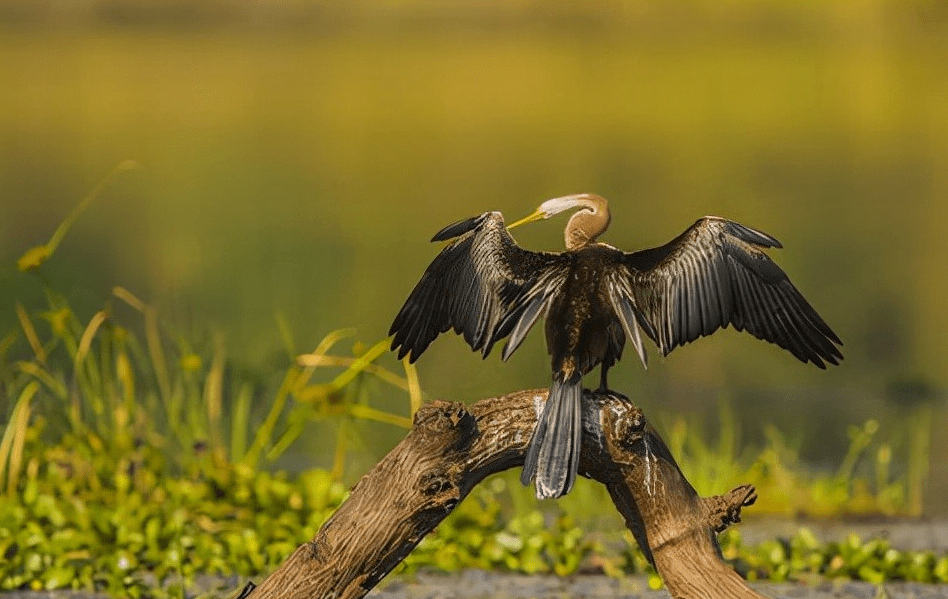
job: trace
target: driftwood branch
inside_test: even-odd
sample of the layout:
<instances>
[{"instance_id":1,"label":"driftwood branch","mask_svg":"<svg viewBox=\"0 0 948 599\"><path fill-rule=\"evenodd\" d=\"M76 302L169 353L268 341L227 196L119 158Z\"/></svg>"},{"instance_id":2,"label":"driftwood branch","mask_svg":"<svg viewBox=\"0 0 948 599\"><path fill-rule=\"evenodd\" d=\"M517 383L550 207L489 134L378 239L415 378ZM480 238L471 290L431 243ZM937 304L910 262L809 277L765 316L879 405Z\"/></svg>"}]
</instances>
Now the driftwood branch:
<instances>
[{"instance_id":1,"label":"driftwood branch","mask_svg":"<svg viewBox=\"0 0 948 599\"><path fill-rule=\"evenodd\" d=\"M286 561L256 588L248 586L242 595L251 599L307 597L345 599L362 598L393 568L488 475L523 464L525 449L546 399L547 390L533 390L482 400L469 407L457 402L436 401L418 410L412 430L376 467L353 487L350 496L322 527L313 540L299 547ZM583 433L580 472L606 485L615 504L645 554L654 565L674 598L761 598L721 558L715 534L740 519L740 509L757 499L752 485L741 486L725 495L702 499L684 477L662 439L646 421L640 409L623 396L587 392L584 398Z\"/></svg>"}]
</instances>

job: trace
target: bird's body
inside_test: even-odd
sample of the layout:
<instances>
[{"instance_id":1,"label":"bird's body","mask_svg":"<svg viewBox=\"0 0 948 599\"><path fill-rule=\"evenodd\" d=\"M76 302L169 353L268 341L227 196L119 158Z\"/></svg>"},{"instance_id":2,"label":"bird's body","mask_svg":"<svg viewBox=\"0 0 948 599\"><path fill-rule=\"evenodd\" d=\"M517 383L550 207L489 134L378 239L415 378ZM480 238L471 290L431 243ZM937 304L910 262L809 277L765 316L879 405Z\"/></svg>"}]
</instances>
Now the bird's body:
<instances>
[{"instance_id":1,"label":"bird's body","mask_svg":"<svg viewBox=\"0 0 948 599\"><path fill-rule=\"evenodd\" d=\"M506 361L541 315L546 321L545 330L553 377L550 393L526 454L522 480L527 485L535 476L538 497L559 497L571 489L578 470L581 428L582 376L601 364L600 390L607 389L607 370L619 360L626 342L631 343L644 365L647 361L640 330L653 340L665 356L676 347L730 325L791 351L799 359L823 367L842 358L836 346L839 339L761 248L781 246L773 237L724 219L706 216L666 245L629 254L595 240L609 225L610 215L605 200L589 193L546 201L535 213L510 227L578 207L565 228L566 252L532 252L519 247L508 234L501 213L491 212L450 225L434 236L435 241L454 239L428 268L392 324L393 348L414 362L436 336L453 328L473 349L487 355L498 340L508 338L502 356Z\"/></svg>"},{"instance_id":2,"label":"bird's body","mask_svg":"<svg viewBox=\"0 0 948 599\"><path fill-rule=\"evenodd\" d=\"M619 359L625 340L621 324L614 312L602 272L607 264L618 262L622 253L608 245L596 243L564 254L568 258L563 284L551 303L546 319L545 329L548 348L551 353L553 372L559 372L568 378L577 372L581 375L585 375L601 363L607 369Z\"/></svg>"}]
</instances>

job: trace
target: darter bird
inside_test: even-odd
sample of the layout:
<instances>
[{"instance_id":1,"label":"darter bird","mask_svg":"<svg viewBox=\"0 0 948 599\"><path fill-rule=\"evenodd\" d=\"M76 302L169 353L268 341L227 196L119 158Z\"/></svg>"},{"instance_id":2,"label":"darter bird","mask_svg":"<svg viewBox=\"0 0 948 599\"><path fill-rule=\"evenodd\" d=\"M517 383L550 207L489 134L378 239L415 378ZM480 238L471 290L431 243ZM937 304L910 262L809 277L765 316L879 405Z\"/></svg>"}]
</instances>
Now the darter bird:
<instances>
[{"instance_id":1,"label":"darter bird","mask_svg":"<svg viewBox=\"0 0 948 599\"><path fill-rule=\"evenodd\" d=\"M527 486L535 477L537 498L562 496L572 488L578 470L581 441L581 377L601 364L600 392L608 389L607 372L620 358L626 341L631 343L644 366L647 362L642 333L655 343L662 354L729 325L788 350L799 359L822 368L839 362L841 341L763 249L783 247L773 236L713 215L702 218L664 246L628 253L596 240L611 223L607 200L595 194L577 194L546 200L530 215L506 228L501 212L490 212L449 225L437 233L431 241L451 241L431 263L391 325L392 349L413 363L438 335L452 329L486 358L497 341L507 338L501 358L507 360L540 317L544 317L547 346L552 359L552 386L526 453L521 480ZM575 209L565 228L565 253L535 252L519 247L507 229Z\"/></svg>"}]
</instances>

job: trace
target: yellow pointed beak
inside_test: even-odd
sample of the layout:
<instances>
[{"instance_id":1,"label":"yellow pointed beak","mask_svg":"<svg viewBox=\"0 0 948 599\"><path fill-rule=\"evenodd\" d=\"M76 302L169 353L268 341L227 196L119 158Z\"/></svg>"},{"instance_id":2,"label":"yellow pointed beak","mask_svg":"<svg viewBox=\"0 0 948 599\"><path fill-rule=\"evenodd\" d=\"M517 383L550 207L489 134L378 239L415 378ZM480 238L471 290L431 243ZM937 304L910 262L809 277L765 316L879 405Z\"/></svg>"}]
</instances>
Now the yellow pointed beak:
<instances>
[{"instance_id":1,"label":"yellow pointed beak","mask_svg":"<svg viewBox=\"0 0 948 599\"><path fill-rule=\"evenodd\" d=\"M511 224L506 227L509 230L521 225L543 219L547 215L542 211L538 209L536 211L520 220L515 222L516 223Z\"/></svg>"}]
</instances>

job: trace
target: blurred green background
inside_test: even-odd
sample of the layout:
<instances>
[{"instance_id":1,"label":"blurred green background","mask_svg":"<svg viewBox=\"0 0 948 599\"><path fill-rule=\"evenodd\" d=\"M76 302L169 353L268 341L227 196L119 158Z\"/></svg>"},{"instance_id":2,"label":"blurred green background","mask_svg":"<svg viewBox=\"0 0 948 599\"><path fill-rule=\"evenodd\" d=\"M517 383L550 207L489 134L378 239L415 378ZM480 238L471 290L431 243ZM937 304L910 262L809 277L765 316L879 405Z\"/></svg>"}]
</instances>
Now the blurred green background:
<instances>
[{"instance_id":1,"label":"blurred green background","mask_svg":"<svg viewBox=\"0 0 948 599\"><path fill-rule=\"evenodd\" d=\"M628 251L665 243L705 213L726 216L775 235L786 247L773 255L845 342L843 366L822 372L746 335L726 331L660 358L653 349L648 372L628 355L609 379L661 423L684 413L713 432L722 403L734 410L745 441L759 442L764 423L777 424L816 468L836 463L847 446L846 427L873 417L897 447L919 434L910 415L922 406L933 414L928 510L944 512L948 492L946 252L943 239L948 208L948 4L940 1L760 2L745 1L665 3L425 1L372 2L87 0L56 1L0 0L0 331L18 327L13 303L42 304L42 289L14 264L25 249L44 242L73 206L117 162L131 158L143 168L123 175L83 214L43 273L88 318L107 301L114 285L124 286L185 329L222 331L230 357L264 373L287 360L277 318L284 318L302 351L336 327L356 327L363 342L377 341L438 248L426 241L446 223L491 209L520 218L548 197L592 190L610 199L614 223L603 240ZM549 367L542 336L535 333L506 365L495 355L484 362L453 335L437 341L418 365L427 397L471 399L549 383ZM562 218L519 229L517 239L529 248L561 249Z\"/></svg>"}]
</instances>

